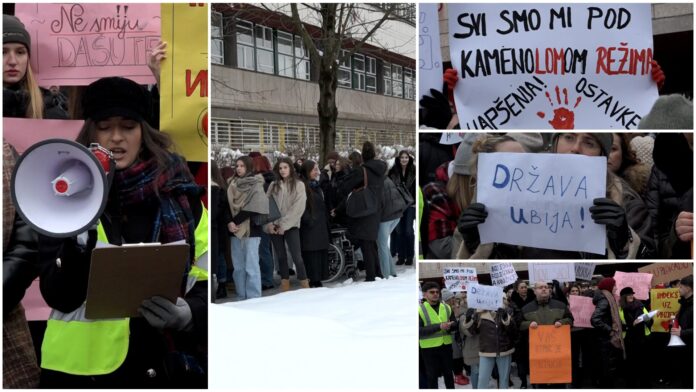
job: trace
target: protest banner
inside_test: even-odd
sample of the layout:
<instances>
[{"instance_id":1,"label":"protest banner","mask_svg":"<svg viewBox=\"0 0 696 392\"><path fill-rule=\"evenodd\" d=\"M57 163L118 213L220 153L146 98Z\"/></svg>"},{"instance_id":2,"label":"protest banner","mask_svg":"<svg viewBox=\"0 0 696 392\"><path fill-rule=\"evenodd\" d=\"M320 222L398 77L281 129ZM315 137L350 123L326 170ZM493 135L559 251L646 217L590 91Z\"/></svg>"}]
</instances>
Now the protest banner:
<instances>
[{"instance_id":1,"label":"protest banner","mask_svg":"<svg viewBox=\"0 0 696 392\"><path fill-rule=\"evenodd\" d=\"M654 263L637 269L640 272L649 273L653 275L651 286L654 286L661 283L668 283L674 280L682 278L689 275L693 275L693 263L687 263Z\"/></svg>"},{"instance_id":2,"label":"protest banner","mask_svg":"<svg viewBox=\"0 0 696 392\"><path fill-rule=\"evenodd\" d=\"M482 244L496 242L540 248L605 254L605 226L593 223L589 211L595 198L605 197L607 157L590 157L582 155L569 154L482 153L478 157L477 201L484 204L488 213L486 221L478 226Z\"/></svg>"},{"instance_id":3,"label":"protest banner","mask_svg":"<svg viewBox=\"0 0 696 392\"><path fill-rule=\"evenodd\" d=\"M583 280L590 281L592 278L596 264L597 263L581 262L574 263L575 267L575 276L577 280Z\"/></svg>"},{"instance_id":4,"label":"protest banner","mask_svg":"<svg viewBox=\"0 0 696 392\"><path fill-rule=\"evenodd\" d=\"M575 273L575 269L573 263L528 263L529 284L533 286L537 282L551 282L552 280L556 280L560 282L572 282L576 280Z\"/></svg>"},{"instance_id":5,"label":"protest banner","mask_svg":"<svg viewBox=\"0 0 696 392\"><path fill-rule=\"evenodd\" d=\"M667 289L650 289L650 304L652 310L657 310L658 312L653 320L654 320L651 330L653 332L669 332L669 323L672 317L676 317L680 307L679 301L680 297L679 290L678 288L671 288Z\"/></svg>"},{"instance_id":6,"label":"protest banner","mask_svg":"<svg viewBox=\"0 0 696 392\"><path fill-rule=\"evenodd\" d=\"M488 310L497 310L503 306L503 302L502 298L503 294L502 288L497 286L491 286L481 285L477 283L468 284L467 303L469 308Z\"/></svg>"},{"instance_id":7,"label":"protest banner","mask_svg":"<svg viewBox=\"0 0 696 392\"><path fill-rule=\"evenodd\" d=\"M446 288L453 292L460 292L467 291L467 285L473 282L477 282L477 273L475 268L463 267L450 267L442 269Z\"/></svg>"},{"instance_id":8,"label":"protest banner","mask_svg":"<svg viewBox=\"0 0 696 392\"><path fill-rule=\"evenodd\" d=\"M208 52L208 6L204 3L162 3L162 40L168 43L166 59L162 61L160 80L161 95L160 112L160 129L171 135L179 150L188 161L207 162L208 124Z\"/></svg>"},{"instance_id":9,"label":"protest banner","mask_svg":"<svg viewBox=\"0 0 696 392\"><path fill-rule=\"evenodd\" d=\"M13 146L20 155L28 148L34 144L43 140L55 138L73 140L75 140L84 123L84 120L52 120L34 119L12 118L3 118L3 137L9 144Z\"/></svg>"},{"instance_id":10,"label":"protest banner","mask_svg":"<svg viewBox=\"0 0 696 392\"><path fill-rule=\"evenodd\" d=\"M573 323L573 327L594 328L591 324L591 317L595 309L595 306L592 302L592 298L578 295L568 295L569 303L569 307L574 319Z\"/></svg>"},{"instance_id":11,"label":"protest banner","mask_svg":"<svg viewBox=\"0 0 696 392\"><path fill-rule=\"evenodd\" d=\"M536 328L529 330L529 349L530 371L530 380L531 384L547 384L572 383L571 358L570 325L563 325L558 328L553 326L541 325Z\"/></svg>"},{"instance_id":12,"label":"protest banner","mask_svg":"<svg viewBox=\"0 0 696 392\"><path fill-rule=\"evenodd\" d=\"M658 96L657 88L651 77L653 51L652 21L650 4L450 4L448 6L449 46L452 63L460 78L454 90L455 102L462 129L636 129L641 117L648 113Z\"/></svg>"},{"instance_id":13,"label":"protest banner","mask_svg":"<svg viewBox=\"0 0 696 392\"><path fill-rule=\"evenodd\" d=\"M457 144L462 142L462 138L460 133L456 132L443 132L439 142L439 144L448 145L452 145Z\"/></svg>"},{"instance_id":14,"label":"protest banner","mask_svg":"<svg viewBox=\"0 0 696 392\"><path fill-rule=\"evenodd\" d=\"M40 290L40 282L37 277L30 285L21 301L22 307L24 308L27 321L44 321L48 319L52 310L44 300Z\"/></svg>"},{"instance_id":15,"label":"protest banner","mask_svg":"<svg viewBox=\"0 0 696 392\"><path fill-rule=\"evenodd\" d=\"M15 5L15 14L23 23L31 36L31 65L40 85L45 87L87 85L101 77L121 76L142 84L154 84L155 79L147 65L147 55L160 39L160 5L156 4L133 3L133 4L109 3L23 4L19 3Z\"/></svg>"},{"instance_id":16,"label":"protest banner","mask_svg":"<svg viewBox=\"0 0 696 392\"><path fill-rule=\"evenodd\" d=\"M442 92L443 84L443 75L438 12L439 3L420 3L419 8L419 63L419 99L424 95L430 95L430 89L435 89Z\"/></svg>"},{"instance_id":17,"label":"protest banner","mask_svg":"<svg viewBox=\"0 0 696 392\"><path fill-rule=\"evenodd\" d=\"M490 273L492 284L495 286L503 287L507 286L516 282L518 278L517 274L512 263L492 263L490 266Z\"/></svg>"},{"instance_id":18,"label":"protest banner","mask_svg":"<svg viewBox=\"0 0 696 392\"><path fill-rule=\"evenodd\" d=\"M615 295L618 300L618 295L623 288L627 287L631 287L635 293L634 297L638 299L645 300L649 299L649 291L651 287L652 274L646 273L627 273L620 271L616 271L613 277L616 283Z\"/></svg>"}]
</instances>

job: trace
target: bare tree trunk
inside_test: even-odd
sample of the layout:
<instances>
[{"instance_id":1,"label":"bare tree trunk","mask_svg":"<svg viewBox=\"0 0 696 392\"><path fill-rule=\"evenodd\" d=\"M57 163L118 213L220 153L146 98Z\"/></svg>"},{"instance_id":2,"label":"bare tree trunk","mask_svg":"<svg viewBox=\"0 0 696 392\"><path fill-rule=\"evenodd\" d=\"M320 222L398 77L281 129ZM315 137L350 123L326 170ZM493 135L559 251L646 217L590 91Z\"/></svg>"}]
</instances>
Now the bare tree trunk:
<instances>
[{"instance_id":1,"label":"bare tree trunk","mask_svg":"<svg viewBox=\"0 0 696 392\"><path fill-rule=\"evenodd\" d=\"M319 73L319 80L320 94L317 109L319 117L320 135L320 165L324 165L326 156L335 149L336 135L336 122L338 115L338 110L336 102L337 80L337 70L335 64L323 64L330 59L323 57Z\"/></svg>"}]
</instances>

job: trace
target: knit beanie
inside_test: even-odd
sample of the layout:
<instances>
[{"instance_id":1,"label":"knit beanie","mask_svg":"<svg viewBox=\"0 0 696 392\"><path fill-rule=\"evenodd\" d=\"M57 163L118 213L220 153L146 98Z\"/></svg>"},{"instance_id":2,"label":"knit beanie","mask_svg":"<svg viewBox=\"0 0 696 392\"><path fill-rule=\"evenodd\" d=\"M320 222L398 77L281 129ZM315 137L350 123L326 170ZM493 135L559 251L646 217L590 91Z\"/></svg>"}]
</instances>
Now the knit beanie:
<instances>
[{"instance_id":1,"label":"knit beanie","mask_svg":"<svg viewBox=\"0 0 696 392\"><path fill-rule=\"evenodd\" d=\"M441 298L443 302L447 302L448 301L454 297L454 293L449 290L450 289L445 288L441 290Z\"/></svg>"},{"instance_id":2,"label":"knit beanie","mask_svg":"<svg viewBox=\"0 0 696 392\"><path fill-rule=\"evenodd\" d=\"M139 121L150 121L151 106L149 96L142 87L133 81L122 77L106 77L98 80L90 84L87 88L82 98L83 114L83 118L98 121L111 117L120 116Z\"/></svg>"},{"instance_id":3,"label":"knit beanie","mask_svg":"<svg viewBox=\"0 0 696 392\"><path fill-rule=\"evenodd\" d=\"M678 94L670 94L672 95L661 96L656 100L649 113L643 117L638 125L638 129L677 129L688 130L693 129L693 103L682 95Z\"/></svg>"},{"instance_id":4,"label":"knit beanie","mask_svg":"<svg viewBox=\"0 0 696 392\"><path fill-rule=\"evenodd\" d=\"M599 142L602 152L602 156L608 157L613 143L613 133L588 133L591 135ZM557 141L558 137L564 133L553 133L552 138L552 150L556 153Z\"/></svg>"},{"instance_id":5,"label":"knit beanie","mask_svg":"<svg viewBox=\"0 0 696 392\"><path fill-rule=\"evenodd\" d=\"M471 175L471 167L470 167L473 154L472 150L474 142L480 137L486 134L468 133L462 135L462 140L458 148L455 156L453 173L464 175Z\"/></svg>"},{"instance_id":6,"label":"knit beanie","mask_svg":"<svg viewBox=\"0 0 696 392\"><path fill-rule=\"evenodd\" d=\"M606 290L610 292L612 292L616 284L614 279L609 277L610 278L605 278L600 281L597 287L601 290Z\"/></svg>"},{"instance_id":7,"label":"knit beanie","mask_svg":"<svg viewBox=\"0 0 696 392\"><path fill-rule=\"evenodd\" d=\"M27 49L30 53L31 45L31 38L23 23L15 16L3 14L3 44L10 43L22 43Z\"/></svg>"},{"instance_id":8,"label":"knit beanie","mask_svg":"<svg viewBox=\"0 0 696 392\"><path fill-rule=\"evenodd\" d=\"M541 152L544 148L544 144L543 139L540 133L514 133L512 132L505 135L509 136L522 145L526 152L535 153Z\"/></svg>"},{"instance_id":9,"label":"knit beanie","mask_svg":"<svg viewBox=\"0 0 696 392\"><path fill-rule=\"evenodd\" d=\"M654 143L655 139L650 136L637 136L632 139L630 143L630 147L635 151L636 157L640 162L647 165L652 168L653 164L653 155Z\"/></svg>"}]
</instances>

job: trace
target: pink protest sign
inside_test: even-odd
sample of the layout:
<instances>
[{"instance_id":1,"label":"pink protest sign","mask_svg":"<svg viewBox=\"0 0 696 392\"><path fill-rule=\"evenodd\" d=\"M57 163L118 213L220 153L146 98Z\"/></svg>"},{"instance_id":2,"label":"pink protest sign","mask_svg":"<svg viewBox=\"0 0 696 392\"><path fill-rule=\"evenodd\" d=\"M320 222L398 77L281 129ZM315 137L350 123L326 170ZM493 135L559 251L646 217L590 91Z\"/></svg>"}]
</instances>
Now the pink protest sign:
<instances>
[{"instance_id":1,"label":"pink protest sign","mask_svg":"<svg viewBox=\"0 0 696 392\"><path fill-rule=\"evenodd\" d=\"M51 308L46 303L41 294L39 284L39 279L35 279L27 290L23 299L21 302L25 310L26 319L29 321L37 321L46 320L50 317Z\"/></svg>"},{"instance_id":2,"label":"pink protest sign","mask_svg":"<svg viewBox=\"0 0 696 392\"><path fill-rule=\"evenodd\" d=\"M29 147L40 141L53 138L75 140L84 123L82 120L43 120L31 119L9 118L3 118L3 138L21 154Z\"/></svg>"},{"instance_id":3,"label":"pink protest sign","mask_svg":"<svg viewBox=\"0 0 696 392\"><path fill-rule=\"evenodd\" d=\"M573 295L568 296L569 302L569 307L574 319L573 326L576 327L593 328L590 321L596 306L592 302L592 298L583 296Z\"/></svg>"},{"instance_id":4,"label":"pink protest sign","mask_svg":"<svg viewBox=\"0 0 696 392\"><path fill-rule=\"evenodd\" d=\"M87 85L93 81L105 76L122 76L143 84L151 84L156 82L147 65L147 52L157 45L160 38L160 4L77 3L67 4L16 4L15 9L16 15L24 24L31 36L31 65L40 85L45 87L54 86Z\"/></svg>"},{"instance_id":5,"label":"pink protest sign","mask_svg":"<svg viewBox=\"0 0 696 392\"><path fill-rule=\"evenodd\" d=\"M647 300L649 297L649 292L653 275L649 273L627 273L619 271L616 271L614 277L616 284L616 290L615 294L617 297L621 290L626 287L631 287L635 293L635 298L643 300Z\"/></svg>"}]
</instances>

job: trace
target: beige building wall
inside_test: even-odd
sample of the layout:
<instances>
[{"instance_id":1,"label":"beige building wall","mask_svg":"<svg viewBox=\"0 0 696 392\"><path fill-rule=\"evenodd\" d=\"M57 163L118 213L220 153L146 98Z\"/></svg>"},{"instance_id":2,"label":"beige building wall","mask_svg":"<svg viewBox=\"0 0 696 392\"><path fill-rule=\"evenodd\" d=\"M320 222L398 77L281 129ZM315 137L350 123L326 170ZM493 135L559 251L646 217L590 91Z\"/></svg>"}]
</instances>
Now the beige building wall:
<instances>
[{"instance_id":1,"label":"beige building wall","mask_svg":"<svg viewBox=\"0 0 696 392\"><path fill-rule=\"evenodd\" d=\"M318 83L287 78L234 68L216 65L212 65L214 78L212 82L211 105L213 118L243 118L248 119L318 123L316 107L319 95ZM339 112L339 123L346 126L358 124L362 126L369 124L378 129L415 129L416 101L403 99L342 88L337 88L337 105Z\"/></svg>"}]
</instances>

